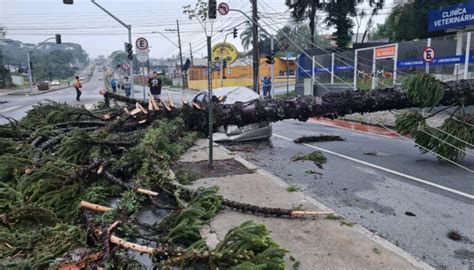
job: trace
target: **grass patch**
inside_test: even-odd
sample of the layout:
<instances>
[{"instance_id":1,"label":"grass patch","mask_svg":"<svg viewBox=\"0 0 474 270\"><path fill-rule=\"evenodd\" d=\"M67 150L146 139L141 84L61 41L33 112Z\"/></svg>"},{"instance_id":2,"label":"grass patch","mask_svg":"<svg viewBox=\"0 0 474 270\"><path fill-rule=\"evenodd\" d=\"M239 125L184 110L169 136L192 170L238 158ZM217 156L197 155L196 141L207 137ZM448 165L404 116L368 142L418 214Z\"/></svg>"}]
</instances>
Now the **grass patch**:
<instances>
[{"instance_id":1,"label":"grass patch","mask_svg":"<svg viewBox=\"0 0 474 270\"><path fill-rule=\"evenodd\" d=\"M325 219L329 220L340 221L341 226L342 226L346 225L344 226L353 227L354 225L355 224L345 219L344 217L335 215L333 214L329 214Z\"/></svg>"},{"instance_id":2,"label":"grass patch","mask_svg":"<svg viewBox=\"0 0 474 270\"><path fill-rule=\"evenodd\" d=\"M179 183L184 185L188 185L197 180L201 177L199 173L195 171L183 169L181 169L177 171L176 175L176 179Z\"/></svg>"},{"instance_id":3,"label":"grass patch","mask_svg":"<svg viewBox=\"0 0 474 270\"><path fill-rule=\"evenodd\" d=\"M327 162L327 158L325 157L321 151L316 151L306 155L297 155L293 157L293 161L312 161L321 169L323 169L323 166L321 166Z\"/></svg>"},{"instance_id":4,"label":"grass patch","mask_svg":"<svg viewBox=\"0 0 474 270\"><path fill-rule=\"evenodd\" d=\"M290 192L295 192L299 191L299 188L293 185L292 185L288 187L287 186L287 191Z\"/></svg>"},{"instance_id":5,"label":"grass patch","mask_svg":"<svg viewBox=\"0 0 474 270\"><path fill-rule=\"evenodd\" d=\"M382 252L378 249L377 248L373 248L372 250L375 254L380 255L381 253Z\"/></svg>"},{"instance_id":6,"label":"grass patch","mask_svg":"<svg viewBox=\"0 0 474 270\"><path fill-rule=\"evenodd\" d=\"M283 99L286 98L295 97L297 96L295 91L290 91L287 95L287 93L275 95L275 98Z\"/></svg>"}]
</instances>

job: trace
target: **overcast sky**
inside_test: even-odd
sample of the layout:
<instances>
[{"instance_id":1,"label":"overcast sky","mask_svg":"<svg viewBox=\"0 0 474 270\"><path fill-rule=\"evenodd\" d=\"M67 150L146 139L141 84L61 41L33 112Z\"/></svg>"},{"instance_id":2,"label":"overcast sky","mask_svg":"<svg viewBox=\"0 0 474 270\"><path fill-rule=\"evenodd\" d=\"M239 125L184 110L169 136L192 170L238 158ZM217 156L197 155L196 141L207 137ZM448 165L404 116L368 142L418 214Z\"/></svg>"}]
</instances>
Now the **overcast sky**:
<instances>
[{"instance_id":1,"label":"overcast sky","mask_svg":"<svg viewBox=\"0 0 474 270\"><path fill-rule=\"evenodd\" d=\"M74 0L74 5L64 5L61 0L0 0L0 25L7 27L7 37L25 42L37 43L57 33L62 35L63 42L72 42L81 44L86 51L93 57L100 55L108 55L115 50L123 50L124 44L127 40L127 30L88 0ZM182 13L184 5L195 4L197 0L96 0L103 6L126 23L132 25L132 38L144 37L148 39L151 47L150 56L167 58L178 54L179 50L170 42L155 32L161 32L177 44L178 37L175 32L167 32L166 29L176 29L176 20L179 19L183 49L183 54L186 58L189 54L189 45L191 41L194 57L201 57L206 54L205 45L205 36L197 21L190 21L188 17ZM261 22L267 30L282 26L290 21L284 0L258 0L259 10L263 15ZM227 16L218 16L214 29L229 29L245 20L245 16L231 11ZM249 0L225 0L231 8L240 9L250 15L251 6ZM389 0L384 9L376 19L379 23L383 22L393 5L393 1ZM239 50L243 50L239 39L233 39L230 34L228 41L236 45ZM213 37L213 43L224 39L224 34L215 33ZM332 29L327 29L322 32L330 33Z\"/></svg>"}]
</instances>

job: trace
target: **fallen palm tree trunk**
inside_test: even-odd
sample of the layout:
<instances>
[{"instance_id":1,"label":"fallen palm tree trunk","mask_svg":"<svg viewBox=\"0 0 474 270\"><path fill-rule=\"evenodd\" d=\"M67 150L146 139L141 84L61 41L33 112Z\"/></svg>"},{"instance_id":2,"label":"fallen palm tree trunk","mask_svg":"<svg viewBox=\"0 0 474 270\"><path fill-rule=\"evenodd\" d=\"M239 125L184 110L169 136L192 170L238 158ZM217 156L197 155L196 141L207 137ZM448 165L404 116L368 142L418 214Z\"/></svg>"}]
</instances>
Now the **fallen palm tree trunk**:
<instances>
[{"instance_id":1,"label":"fallen palm tree trunk","mask_svg":"<svg viewBox=\"0 0 474 270\"><path fill-rule=\"evenodd\" d=\"M308 217L327 216L335 213L332 212L328 212L306 211L302 211L290 209L275 208L263 207L238 202L230 200L225 199L222 201L222 205L230 209L247 213L252 213L252 214L268 216L283 217L298 217L303 218Z\"/></svg>"},{"instance_id":2,"label":"fallen palm tree trunk","mask_svg":"<svg viewBox=\"0 0 474 270\"><path fill-rule=\"evenodd\" d=\"M415 103L410 100L407 93L391 88L371 91L351 91L335 93L329 93L321 97L300 97L288 99L277 99L261 101L258 100L250 103L238 103L229 105L215 104L214 109L214 126L231 125L243 126L263 121L274 122L287 119L297 119L304 122L311 117L335 117L355 113L363 113L417 107ZM449 105L462 100L464 105L474 105L474 93L469 82L461 81L451 86L446 86L443 97L439 101L438 105ZM193 130L207 131L207 107L184 105L181 111L189 128ZM142 104L137 100L128 98L108 92L104 94L105 99L113 99L130 104L137 103ZM162 113L158 115L155 111L150 117L167 116ZM174 111L180 111L174 107Z\"/></svg>"}]
</instances>

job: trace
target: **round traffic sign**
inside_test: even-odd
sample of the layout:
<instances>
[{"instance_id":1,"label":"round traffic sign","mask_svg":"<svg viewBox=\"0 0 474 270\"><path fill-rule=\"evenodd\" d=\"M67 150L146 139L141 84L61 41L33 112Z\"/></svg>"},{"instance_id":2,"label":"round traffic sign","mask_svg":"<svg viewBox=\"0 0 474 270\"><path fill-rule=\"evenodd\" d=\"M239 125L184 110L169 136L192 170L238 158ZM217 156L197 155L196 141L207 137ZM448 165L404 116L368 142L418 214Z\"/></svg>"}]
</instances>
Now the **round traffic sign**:
<instances>
[{"instance_id":1,"label":"round traffic sign","mask_svg":"<svg viewBox=\"0 0 474 270\"><path fill-rule=\"evenodd\" d=\"M136 41L136 46L137 50L147 50L148 48L148 41L144 38L138 38Z\"/></svg>"},{"instance_id":2,"label":"round traffic sign","mask_svg":"<svg viewBox=\"0 0 474 270\"><path fill-rule=\"evenodd\" d=\"M435 50L431 47L426 47L423 52L423 57L424 61L430 63L434 60L435 56Z\"/></svg>"},{"instance_id":3,"label":"round traffic sign","mask_svg":"<svg viewBox=\"0 0 474 270\"><path fill-rule=\"evenodd\" d=\"M124 63L123 65L122 63L122 68L128 70L130 67L128 63Z\"/></svg>"},{"instance_id":4,"label":"round traffic sign","mask_svg":"<svg viewBox=\"0 0 474 270\"><path fill-rule=\"evenodd\" d=\"M223 14L223 16L228 14L230 9L228 4L223 2L218 5L218 11L222 16Z\"/></svg>"}]
</instances>

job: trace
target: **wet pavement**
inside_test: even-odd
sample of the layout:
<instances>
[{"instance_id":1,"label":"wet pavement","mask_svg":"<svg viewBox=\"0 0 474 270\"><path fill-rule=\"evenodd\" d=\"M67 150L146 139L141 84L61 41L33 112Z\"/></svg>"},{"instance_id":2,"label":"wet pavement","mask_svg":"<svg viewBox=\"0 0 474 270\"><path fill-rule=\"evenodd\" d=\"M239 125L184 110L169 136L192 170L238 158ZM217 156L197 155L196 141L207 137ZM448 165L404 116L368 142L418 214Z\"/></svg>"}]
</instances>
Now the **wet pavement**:
<instances>
[{"instance_id":1,"label":"wet pavement","mask_svg":"<svg viewBox=\"0 0 474 270\"><path fill-rule=\"evenodd\" d=\"M269 142L250 143L228 146L235 151L243 150L240 155L289 183L298 187L306 194L324 203L338 213L374 232L439 269L469 269L474 266L474 244L466 239L474 239L474 199L474 175L470 172L450 164L438 162L433 155L422 155L414 145L402 139L370 134L358 131L352 131L326 125L293 121L284 121L274 124L274 135ZM310 153L319 149L323 151L328 160L321 171L313 162L292 162L293 155ZM291 140L304 136L316 136L321 134L341 136L347 140L343 142L329 142L306 144L295 144ZM455 230L465 237L462 241L451 240L446 236L450 230ZM474 158L468 157L460 165L474 170Z\"/></svg>"}]
</instances>

